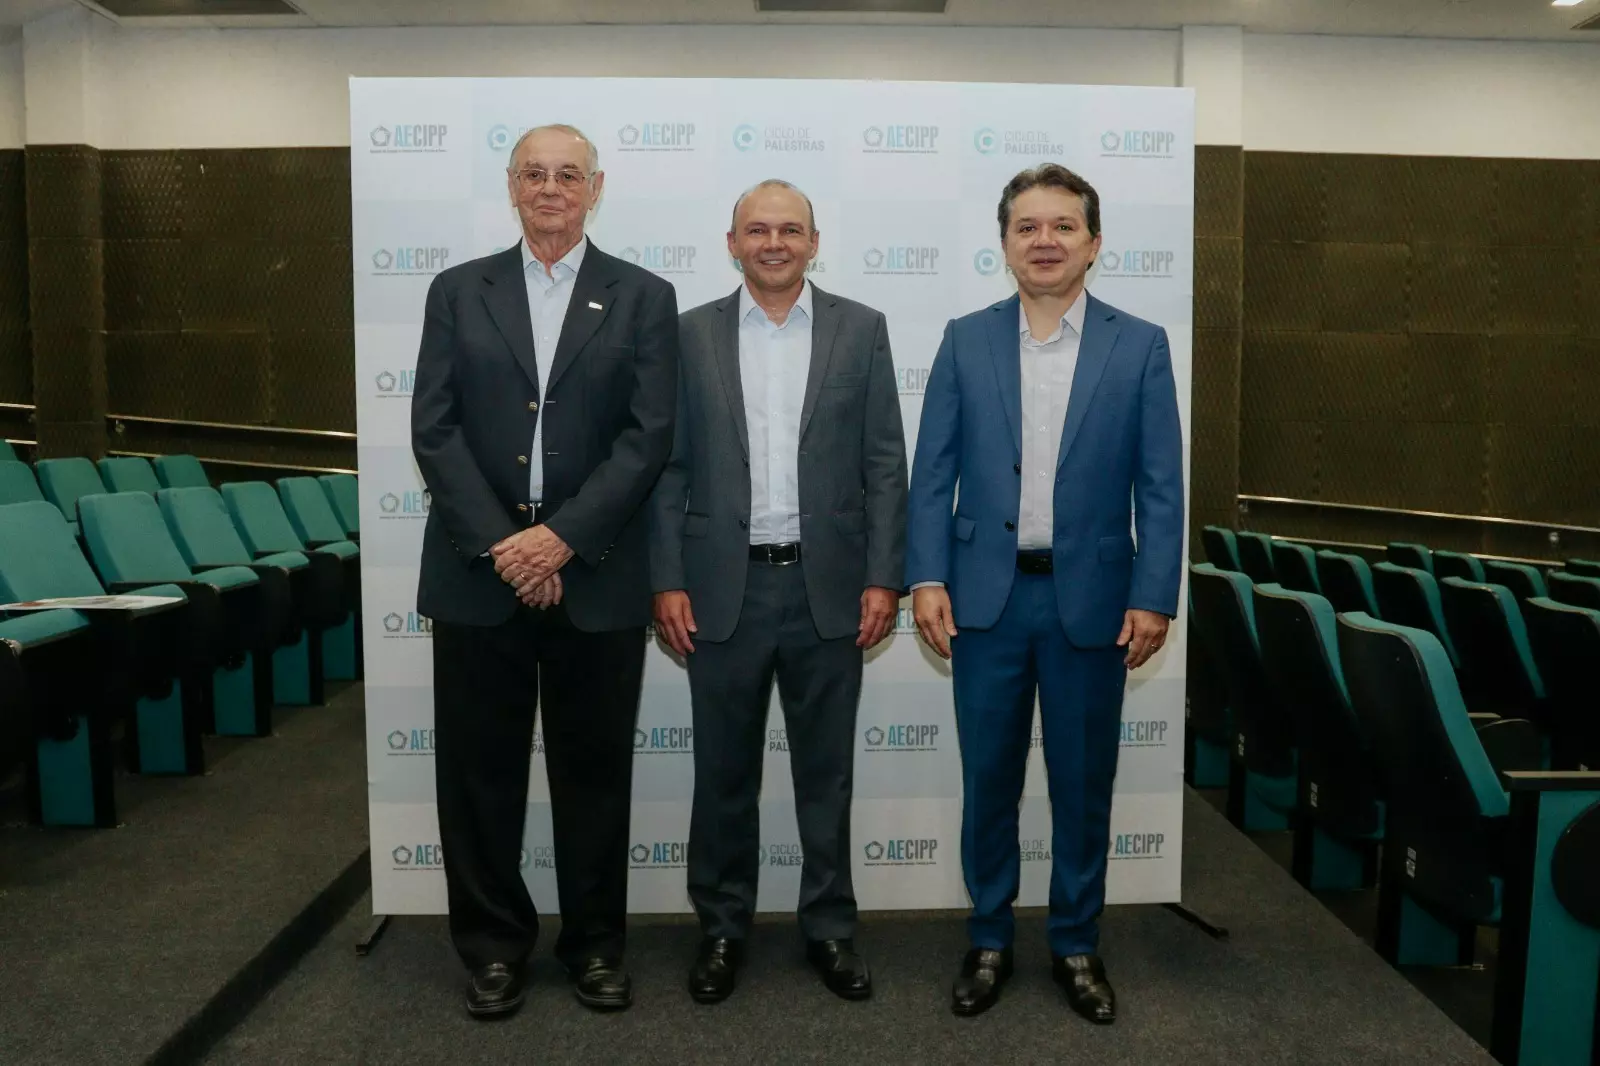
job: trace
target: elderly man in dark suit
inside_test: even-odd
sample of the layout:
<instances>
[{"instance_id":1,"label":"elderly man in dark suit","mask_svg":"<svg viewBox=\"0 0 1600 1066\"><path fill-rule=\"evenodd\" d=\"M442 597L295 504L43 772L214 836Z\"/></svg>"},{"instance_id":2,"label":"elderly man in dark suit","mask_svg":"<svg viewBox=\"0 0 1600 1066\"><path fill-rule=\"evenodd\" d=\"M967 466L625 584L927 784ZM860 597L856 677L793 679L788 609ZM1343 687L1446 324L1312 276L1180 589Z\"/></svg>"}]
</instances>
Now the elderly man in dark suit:
<instances>
[{"instance_id":1,"label":"elderly man in dark suit","mask_svg":"<svg viewBox=\"0 0 1600 1066\"><path fill-rule=\"evenodd\" d=\"M688 888L705 936L689 976L690 994L700 1002L718 1002L731 994L754 910L758 871L758 807L765 722L774 676L779 686L789 737L803 863L798 912L808 957L830 990L849 1000L871 995L870 971L852 943L856 920L849 847L855 723L865 653L891 630L902 586L907 473L901 416L884 315L816 288L805 277L819 243L810 201L786 182L767 180L746 193L736 205L727 247L742 266L744 282L735 293L682 315L679 412L672 455L652 500L651 566L657 631L688 663L695 734L695 786L689 843Z\"/></svg>"},{"instance_id":2,"label":"elderly man in dark suit","mask_svg":"<svg viewBox=\"0 0 1600 1066\"><path fill-rule=\"evenodd\" d=\"M633 741L650 609L645 502L671 449L678 354L677 300L670 284L591 245L583 230L605 181L592 143L572 127L549 126L526 133L513 149L507 187L523 231L516 247L443 271L428 291L412 408L413 448L432 499L421 560L419 611L433 619L437 799L454 945L471 972L466 1005L474 1017L510 1013L522 1000L523 967L538 934L538 916L518 871L536 707L542 705L562 927L556 949L585 1005L599 1009L628 1007L633 993L623 962Z\"/></svg>"}]
</instances>

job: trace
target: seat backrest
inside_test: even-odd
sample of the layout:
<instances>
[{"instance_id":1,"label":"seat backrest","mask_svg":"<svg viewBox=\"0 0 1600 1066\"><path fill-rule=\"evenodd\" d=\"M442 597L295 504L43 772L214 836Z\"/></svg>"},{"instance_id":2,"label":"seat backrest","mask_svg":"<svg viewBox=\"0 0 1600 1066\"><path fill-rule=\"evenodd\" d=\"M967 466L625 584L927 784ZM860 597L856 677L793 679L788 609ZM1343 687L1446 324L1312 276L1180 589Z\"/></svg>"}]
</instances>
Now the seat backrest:
<instances>
[{"instance_id":1,"label":"seat backrest","mask_svg":"<svg viewBox=\"0 0 1600 1066\"><path fill-rule=\"evenodd\" d=\"M318 478L334 509L347 536L358 535L360 530L359 503L359 484L356 476L348 474L324 474Z\"/></svg>"},{"instance_id":2,"label":"seat backrest","mask_svg":"<svg viewBox=\"0 0 1600 1066\"><path fill-rule=\"evenodd\" d=\"M1437 583L1430 573L1416 568L1404 567L1385 561L1374 565L1371 569L1379 609L1384 620L1402 626L1424 630L1434 635L1443 646L1452 664L1459 664L1459 658L1444 616Z\"/></svg>"},{"instance_id":3,"label":"seat backrest","mask_svg":"<svg viewBox=\"0 0 1600 1066\"><path fill-rule=\"evenodd\" d=\"M1530 598L1547 596L1548 592L1543 575L1538 569L1528 564L1498 560L1487 560L1485 564L1485 581L1509 588L1518 601L1525 601Z\"/></svg>"},{"instance_id":4,"label":"seat backrest","mask_svg":"<svg viewBox=\"0 0 1600 1066\"><path fill-rule=\"evenodd\" d=\"M1508 800L1474 730L1444 647L1432 633L1351 612L1337 617L1339 649L1355 714L1372 740L1386 792L1412 823L1439 826L1471 824L1479 817L1503 817L1509 810Z\"/></svg>"},{"instance_id":5,"label":"seat backrest","mask_svg":"<svg viewBox=\"0 0 1600 1066\"><path fill-rule=\"evenodd\" d=\"M43 501L44 497L33 472L26 464L15 461L0 461L0 505L14 503Z\"/></svg>"},{"instance_id":6,"label":"seat backrest","mask_svg":"<svg viewBox=\"0 0 1600 1066\"><path fill-rule=\"evenodd\" d=\"M170 488L201 487L210 487L211 483L200 462L195 456L187 454L157 456L153 461L153 466L162 486Z\"/></svg>"},{"instance_id":7,"label":"seat backrest","mask_svg":"<svg viewBox=\"0 0 1600 1066\"><path fill-rule=\"evenodd\" d=\"M1533 653L1547 687L1553 731L1559 747L1592 769L1600 767L1600 713L1596 713L1595 663L1600 661L1600 611L1538 596L1524 605Z\"/></svg>"},{"instance_id":8,"label":"seat backrest","mask_svg":"<svg viewBox=\"0 0 1600 1066\"><path fill-rule=\"evenodd\" d=\"M11 443L7 439L0 438L0 461L16 461L18 457Z\"/></svg>"},{"instance_id":9,"label":"seat backrest","mask_svg":"<svg viewBox=\"0 0 1600 1066\"><path fill-rule=\"evenodd\" d=\"M1385 549L1386 561L1402 567L1422 570L1430 574L1434 573L1431 550L1427 546L1411 542L1390 542Z\"/></svg>"},{"instance_id":10,"label":"seat backrest","mask_svg":"<svg viewBox=\"0 0 1600 1066\"><path fill-rule=\"evenodd\" d=\"M1271 583L1277 580L1272 551L1272 538L1265 534L1253 531L1239 531L1236 536L1236 540L1239 556L1240 568L1254 583Z\"/></svg>"},{"instance_id":11,"label":"seat backrest","mask_svg":"<svg viewBox=\"0 0 1600 1066\"><path fill-rule=\"evenodd\" d=\"M1315 553L1308 545L1282 540L1273 540L1272 547L1277 583L1285 589L1321 594Z\"/></svg>"},{"instance_id":12,"label":"seat backrest","mask_svg":"<svg viewBox=\"0 0 1600 1066\"><path fill-rule=\"evenodd\" d=\"M345 531L325 491L316 479L309 477L284 477L277 484L281 504L297 536L304 544L318 544L345 541Z\"/></svg>"},{"instance_id":13,"label":"seat backrest","mask_svg":"<svg viewBox=\"0 0 1600 1066\"><path fill-rule=\"evenodd\" d=\"M1441 603L1447 627L1457 650L1463 682L1471 709L1505 714L1516 717L1533 717L1529 712L1533 701L1543 699L1544 687L1530 647L1520 607L1511 592L1502 585L1471 582L1453 576L1439 582Z\"/></svg>"},{"instance_id":14,"label":"seat backrest","mask_svg":"<svg viewBox=\"0 0 1600 1066\"><path fill-rule=\"evenodd\" d=\"M1588 576L1600 578L1600 561L1573 558L1566 561L1564 565L1566 571L1572 574L1583 576Z\"/></svg>"},{"instance_id":15,"label":"seat backrest","mask_svg":"<svg viewBox=\"0 0 1600 1066\"><path fill-rule=\"evenodd\" d=\"M1329 601L1320 595L1269 584L1254 587L1254 608L1263 665L1278 702L1291 715L1301 751L1307 757L1320 757L1329 763L1344 762L1364 749L1363 735L1351 707L1338 652L1334 609Z\"/></svg>"},{"instance_id":16,"label":"seat backrest","mask_svg":"<svg viewBox=\"0 0 1600 1066\"><path fill-rule=\"evenodd\" d=\"M133 582L148 584L190 580L194 574L175 544L154 496L142 491L83 496L79 501L83 538L97 569L108 583Z\"/></svg>"},{"instance_id":17,"label":"seat backrest","mask_svg":"<svg viewBox=\"0 0 1600 1066\"><path fill-rule=\"evenodd\" d=\"M0 591L6 602L70 596L90 596L104 594L104 588L80 550L75 537L59 509L49 502L35 501L0 506Z\"/></svg>"},{"instance_id":18,"label":"seat backrest","mask_svg":"<svg viewBox=\"0 0 1600 1066\"><path fill-rule=\"evenodd\" d=\"M148 493L153 496L162 487L148 460L140 456L103 457L99 462L100 475L107 489L112 493L136 491Z\"/></svg>"},{"instance_id":19,"label":"seat backrest","mask_svg":"<svg viewBox=\"0 0 1600 1066\"><path fill-rule=\"evenodd\" d=\"M1214 525L1206 525L1202 531L1202 544L1208 562L1219 569L1236 571L1240 569L1238 549L1234 530Z\"/></svg>"},{"instance_id":20,"label":"seat backrest","mask_svg":"<svg viewBox=\"0 0 1600 1066\"><path fill-rule=\"evenodd\" d=\"M1592 577L1560 571L1551 571L1548 581L1549 588L1548 598L1558 602L1600 610L1600 576Z\"/></svg>"},{"instance_id":21,"label":"seat backrest","mask_svg":"<svg viewBox=\"0 0 1600 1066\"><path fill-rule=\"evenodd\" d=\"M226 482L221 488L221 494L241 538L254 557L287 551L304 551L305 545L294 529L276 493L268 482Z\"/></svg>"},{"instance_id":22,"label":"seat backrest","mask_svg":"<svg viewBox=\"0 0 1600 1066\"><path fill-rule=\"evenodd\" d=\"M93 463L84 456L38 460L35 464L35 470L46 499L57 506L69 521L78 521L77 501L81 496L105 493L106 489Z\"/></svg>"},{"instance_id":23,"label":"seat backrest","mask_svg":"<svg viewBox=\"0 0 1600 1066\"><path fill-rule=\"evenodd\" d=\"M1376 618L1381 615L1376 598L1370 566L1362 556L1326 550L1317 552L1319 582L1322 594L1328 598L1336 612L1360 611Z\"/></svg>"},{"instance_id":24,"label":"seat backrest","mask_svg":"<svg viewBox=\"0 0 1600 1066\"><path fill-rule=\"evenodd\" d=\"M1448 577L1456 577L1475 582L1485 582L1485 574L1482 562L1474 555L1445 550L1435 550L1432 554L1433 572L1437 580L1442 580Z\"/></svg>"},{"instance_id":25,"label":"seat backrest","mask_svg":"<svg viewBox=\"0 0 1600 1066\"><path fill-rule=\"evenodd\" d=\"M1197 564L1190 568L1190 584L1197 626L1210 658L1223 677L1237 731L1247 737L1247 761L1253 768L1277 775L1287 774L1293 769L1293 732L1287 716L1281 712L1269 688L1263 667L1254 614L1253 584L1245 574L1217 569L1209 564Z\"/></svg>"},{"instance_id":26,"label":"seat backrest","mask_svg":"<svg viewBox=\"0 0 1600 1066\"><path fill-rule=\"evenodd\" d=\"M174 541L185 561L192 568L250 564L252 556L238 532L220 494L212 487L163 488L157 495L157 502Z\"/></svg>"}]
</instances>

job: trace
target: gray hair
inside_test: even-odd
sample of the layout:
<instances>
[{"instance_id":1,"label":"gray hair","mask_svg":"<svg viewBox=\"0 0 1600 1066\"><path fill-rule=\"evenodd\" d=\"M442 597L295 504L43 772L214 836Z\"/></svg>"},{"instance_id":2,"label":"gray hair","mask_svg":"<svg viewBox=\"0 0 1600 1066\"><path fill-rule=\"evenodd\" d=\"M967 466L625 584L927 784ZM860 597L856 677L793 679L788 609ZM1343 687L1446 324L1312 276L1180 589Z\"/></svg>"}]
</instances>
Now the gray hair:
<instances>
[{"instance_id":1,"label":"gray hair","mask_svg":"<svg viewBox=\"0 0 1600 1066\"><path fill-rule=\"evenodd\" d=\"M737 230L737 213L744 200L753 193L764 188L780 188L788 190L796 194L805 202L808 212L808 224L811 231L816 232L815 215L811 200L805 193L792 183L781 179L770 178L761 181L747 189L736 200L730 222L730 231Z\"/></svg>"},{"instance_id":2,"label":"gray hair","mask_svg":"<svg viewBox=\"0 0 1600 1066\"><path fill-rule=\"evenodd\" d=\"M527 130L518 137L511 149L508 159L508 169L513 166L517 152L524 141L534 134L546 131L555 131L573 136L584 142L587 150L586 161L586 169L591 177L599 170L598 151L590 138L574 125L556 123L538 126Z\"/></svg>"}]
</instances>

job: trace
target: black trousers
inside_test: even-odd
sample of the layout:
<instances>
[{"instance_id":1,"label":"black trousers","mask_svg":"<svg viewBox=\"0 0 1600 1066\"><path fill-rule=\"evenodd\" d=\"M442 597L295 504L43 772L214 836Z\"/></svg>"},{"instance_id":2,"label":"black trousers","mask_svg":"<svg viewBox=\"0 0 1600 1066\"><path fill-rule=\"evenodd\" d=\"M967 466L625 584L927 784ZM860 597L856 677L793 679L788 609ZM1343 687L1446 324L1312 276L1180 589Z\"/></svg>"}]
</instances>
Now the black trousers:
<instances>
[{"instance_id":1,"label":"black trousers","mask_svg":"<svg viewBox=\"0 0 1600 1066\"><path fill-rule=\"evenodd\" d=\"M694 731L695 782L688 857L688 890L705 935L738 939L746 936L754 913L759 869L759 800L770 694L776 677L788 736L802 858L798 919L804 937L815 940L853 937L857 915L850 854L850 813L853 787L854 739L864 657L853 636L825 640L817 635L808 603L801 564L782 566L751 562L739 622L726 642L698 641L688 663Z\"/></svg>"},{"instance_id":2,"label":"black trousers","mask_svg":"<svg viewBox=\"0 0 1600 1066\"><path fill-rule=\"evenodd\" d=\"M645 650L643 627L589 634L573 627L562 605L542 611L521 606L506 624L484 627L435 622L433 632L436 786L453 943L468 968L523 961L535 948L539 917L519 871L536 709L542 709L546 764L550 786L555 860L562 925L555 954L569 966L592 956L620 958L624 949L633 745Z\"/></svg>"}]
</instances>

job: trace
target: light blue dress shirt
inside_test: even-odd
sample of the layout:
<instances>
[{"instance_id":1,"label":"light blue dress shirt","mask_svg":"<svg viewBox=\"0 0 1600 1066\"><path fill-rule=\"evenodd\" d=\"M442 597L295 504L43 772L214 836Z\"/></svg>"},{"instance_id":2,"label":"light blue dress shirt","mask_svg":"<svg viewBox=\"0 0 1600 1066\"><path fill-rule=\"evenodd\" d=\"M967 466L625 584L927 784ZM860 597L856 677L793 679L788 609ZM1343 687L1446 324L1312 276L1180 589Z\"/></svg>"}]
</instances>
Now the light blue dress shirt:
<instances>
[{"instance_id":1,"label":"light blue dress shirt","mask_svg":"<svg viewBox=\"0 0 1600 1066\"><path fill-rule=\"evenodd\" d=\"M812 351L813 301L811 284L806 280L797 301L782 325L772 322L744 285L740 290L739 365L749 439L751 496L750 543L754 545L798 543L800 539L798 456L800 422Z\"/></svg>"},{"instance_id":2,"label":"light blue dress shirt","mask_svg":"<svg viewBox=\"0 0 1600 1066\"><path fill-rule=\"evenodd\" d=\"M1049 549L1053 546L1055 477L1067 409L1086 316L1086 289L1066 311L1049 337L1037 341L1031 334L1025 309L1019 307L1021 410L1023 429L1021 436L1021 492L1017 527L1019 551Z\"/></svg>"},{"instance_id":3,"label":"light blue dress shirt","mask_svg":"<svg viewBox=\"0 0 1600 1066\"><path fill-rule=\"evenodd\" d=\"M535 257L525 239L521 245L527 297L532 325L540 407L545 404L550 370L557 351L564 322L575 284L588 244L585 236L547 272L542 263ZM529 455L530 501L536 504L544 499L544 448L542 434L545 419L541 410L537 418Z\"/></svg>"}]
</instances>

